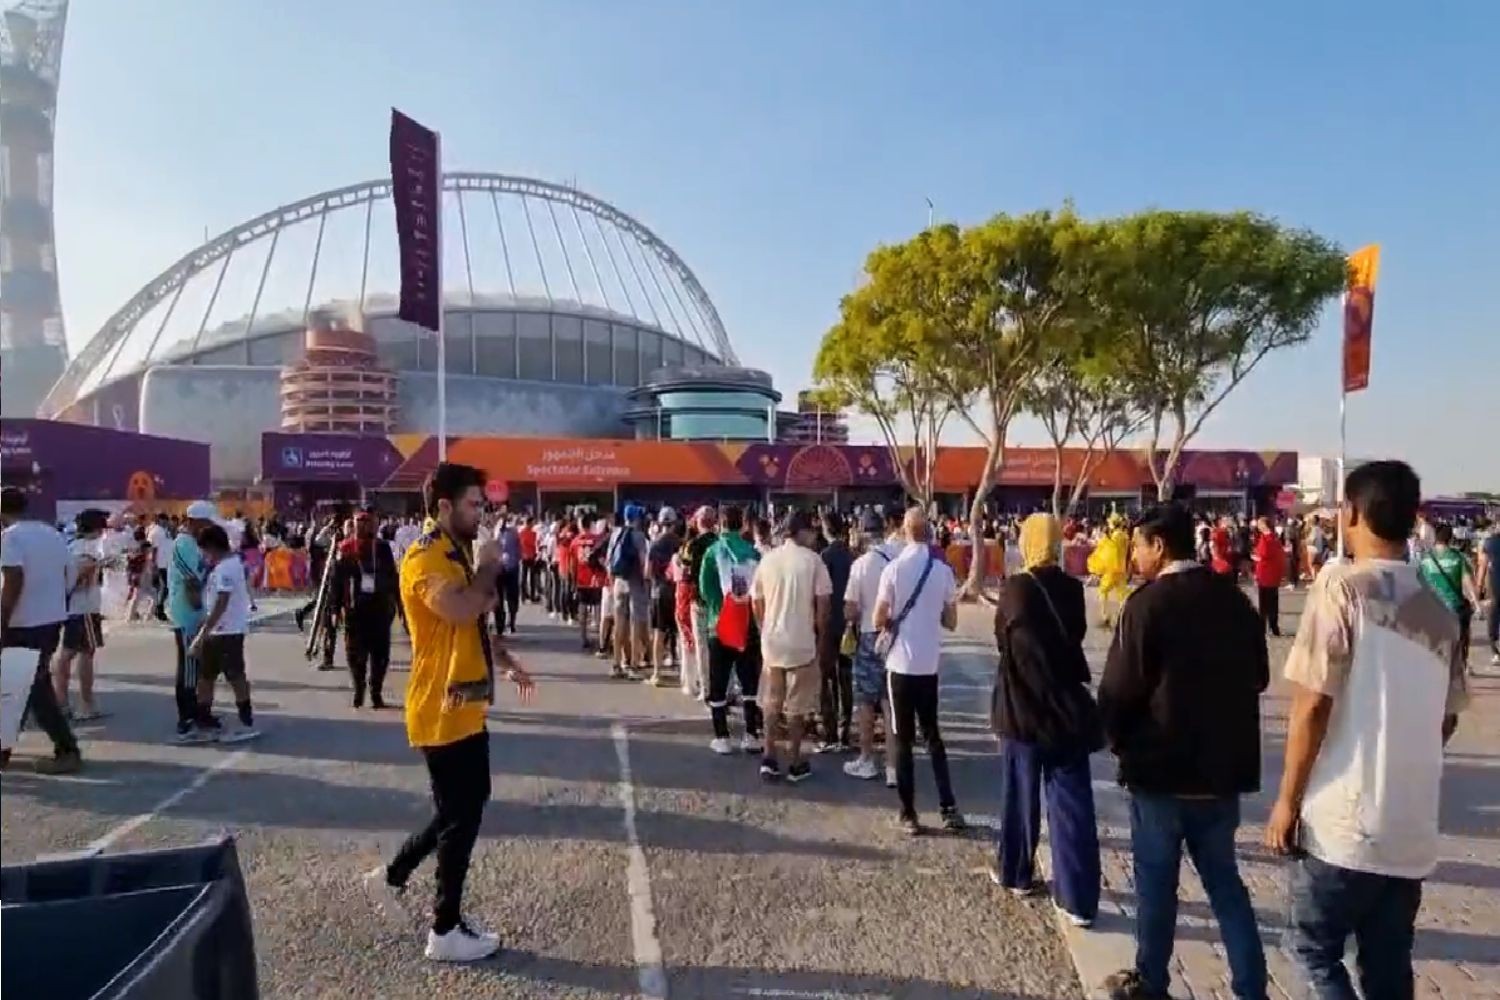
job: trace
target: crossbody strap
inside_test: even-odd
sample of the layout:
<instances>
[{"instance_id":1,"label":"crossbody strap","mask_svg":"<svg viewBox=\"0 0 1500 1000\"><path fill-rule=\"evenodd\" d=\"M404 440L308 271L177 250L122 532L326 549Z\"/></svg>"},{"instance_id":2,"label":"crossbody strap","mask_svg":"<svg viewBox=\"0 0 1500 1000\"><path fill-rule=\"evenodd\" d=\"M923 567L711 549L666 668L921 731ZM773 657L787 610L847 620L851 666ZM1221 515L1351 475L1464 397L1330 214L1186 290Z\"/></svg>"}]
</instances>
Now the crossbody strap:
<instances>
[{"instance_id":1,"label":"crossbody strap","mask_svg":"<svg viewBox=\"0 0 1500 1000\"><path fill-rule=\"evenodd\" d=\"M1040 580L1038 580L1030 570L1025 570L1025 575L1032 579L1036 589L1040 591L1059 631L1065 640L1069 639L1068 632L1052 597Z\"/></svg>"},{"instance_id":2,"label":"crossbody strap","mask_svg":"<svg viewBox=\"0 0 1500 1000\"><path fill-rule=\"evenodd\" d=\"M1430 561L1438 569L1439 573L1454 590L1456 597L1461 601L1466 600L1462 587L1462 571L1457 583L1433 554L1429 552L1424 557L1424 561Z\"/></svg>"},{"instance_id":3,"label":"crossbody strap","mask_svg":"<svg viewBox=\"0 0 1500 1000\"><path fill-rule=\"evenodd\" d=\"M898 615L890 621L887 630L893 634L897 632L901 625L912 610L926 583L936 557L929 551L927 560L915 588Z\"/></svg>"}]
</instances>

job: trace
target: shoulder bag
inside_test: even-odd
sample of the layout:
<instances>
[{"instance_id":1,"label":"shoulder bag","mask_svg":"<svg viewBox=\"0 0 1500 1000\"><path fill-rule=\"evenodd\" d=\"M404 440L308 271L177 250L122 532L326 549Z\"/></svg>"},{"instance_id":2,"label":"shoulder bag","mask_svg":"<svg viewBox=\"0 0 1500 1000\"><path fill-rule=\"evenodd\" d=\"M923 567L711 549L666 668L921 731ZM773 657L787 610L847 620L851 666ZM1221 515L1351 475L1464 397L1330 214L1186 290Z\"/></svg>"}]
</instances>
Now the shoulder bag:
<instances>
[{"instance_id":1,"label":"shoulder bag","mask_svg":"<svg viewBox=\"0 0 1500 1000\"><path fill-rule=\"evenodd\" d=\"M915 588L899 613L887 623L874 640L874 648L877 655L882 659L888 656L903 622L912 610L926 583L935 561L935 556L929 551L927 559Z\"/></svg>"}]
</instances>

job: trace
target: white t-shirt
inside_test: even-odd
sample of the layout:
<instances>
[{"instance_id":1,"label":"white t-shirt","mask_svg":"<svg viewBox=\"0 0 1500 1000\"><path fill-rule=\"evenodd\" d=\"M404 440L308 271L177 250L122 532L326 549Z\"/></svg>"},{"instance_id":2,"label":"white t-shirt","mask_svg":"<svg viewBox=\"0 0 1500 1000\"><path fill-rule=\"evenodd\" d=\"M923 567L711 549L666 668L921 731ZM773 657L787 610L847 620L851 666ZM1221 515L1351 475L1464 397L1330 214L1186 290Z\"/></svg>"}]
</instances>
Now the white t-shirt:
<instances>
[{"instance_id":1,"label":"white t-shirt","mask_svg":"<svg viewBox=\"0 0 1500 1000\"><path fill-rule=\"evenodd\" d=\"M1442 721L1466 706L1465 668L1459 653L1457 619L1422 582L1416 568L1398 560L1360 560L1325 568L1310 588L1298 633L1285 667L1285 677L1298 685L1331 697L1333 703L1327 733L1311 773L1301 812L1304 849L1321 860L1343 868L1403 878L1424 878L1436 868L1439 847L1438 808L1443 762Z\"/></svg>"},{"instance_id":2,"label":"white t-shirt","mask_svg":"<svg viewBox=\"0 0 1500 1000\"><path fill-rule=\"evenodd\" d=\"M226 520L221 523L228 537L231 551L236 553L240 550L245 530L245 522L241 519L235 518Z\"/></svg>"},{"instance_id":3,"label":"white t-shirt","mask_svg":"<svg viewBox=\"0 0 1500 1000\"><path fill-rule=\"evenodd\" d=\"M884 569L900 553L900 546L895 543L882 543L871 547L856 559L852 565L845 595L845 603L855 603L859 609L858 627L861 633L875 633L874 615L881 575Z\"/></svg>"},{"instance_id":4,"label":"white t-shirt","mask_svg":"<svg viewBox=\"0 0 1500 1000\"><path fill-rule=\"evenodd\" d=\"M762 559L751 583L751 599L764 601L764 615L760 623L762 662L771 667L795 668L817 663L818 654L815 621L815 598L832 596L832 582L827 568L817 553L792 541L785 541Z\"/></svg>"},{"instance_id":5,"label":"white t-shirt","mask_svg":"<svg viewBox=\"0 0 1500 1000\"><path fill-rule=\"evenodd\" d=\"M167 528L158 522L153 524L147 534L147 539L154 549L154 557L156 568L165 571L171 564L172 547L173 537Z\"/></svg>"},{"instance_id":6,"label":"white t-shirt","mask_svg":"<svg viewBox=\"0 0 1500 1000\"><path fill-rule=\"evenodd\" d=\"M900 614L915 591L927 562L932 559L932 567L910 611L901 622L885 664L888 671L910 675L935 675L938 671L942 640L941 618L945 608L956 600L956 583L951 567L935 557L927 545L911 543L881 572L877 601L887 603L893 619Z\"/></svg>"},{"instance_id":7,"label":"white t-shirt","mask_svg":"<svg viewBox=\"0 0 1500 1000\"><path fill-rule=\"evenodd\" d=\"M69 545L71 565L68 578L70 590L67 609L69 616L102 613L102 588L103 538L97 537L91 539L75 538ZM92 583L79 583L83 569L91 562L96 567Z\"/></svg>"},{"instance_id":8,"label":"white t-shirt","mask_svg":"<svg viewBox=\"0 0 1500 1000\"><path fill-rule=\"evenodd\" d=\"M67 615L67 591L71 583L71 557L66 540L54 527L39 521L23 520L11 525L0 534L0 566L20 569L24 575L23 587L9 623L12 627L23 628L55 624L63 621Z\"/></svg>"},{"instance_id":9,"label":"white t-shirt","mask_svg":"<svg viewBox=\"0 0 1500 1000\"><path fill-rule=\"evenodd\" d=\"M210 572L204 592L204 608L210 613L217 603L220 594L229 594L229 599L225 611L212 631L212 635L228 635L245 634L248 630L248 622L250 611L250 600L243 563L237 554L228 554Z\"/></svg>"}]
</instances>

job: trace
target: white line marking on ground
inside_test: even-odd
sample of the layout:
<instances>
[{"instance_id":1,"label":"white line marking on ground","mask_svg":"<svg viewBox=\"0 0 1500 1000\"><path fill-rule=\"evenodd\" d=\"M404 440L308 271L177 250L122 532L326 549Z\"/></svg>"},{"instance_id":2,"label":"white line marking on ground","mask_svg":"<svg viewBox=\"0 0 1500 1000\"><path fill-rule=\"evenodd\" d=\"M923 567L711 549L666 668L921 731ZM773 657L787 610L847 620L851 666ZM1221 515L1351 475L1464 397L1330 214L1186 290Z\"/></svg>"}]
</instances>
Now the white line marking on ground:
<instances>
[{"instance_id":1,"label":"white line marking on ground","mask_svg":"<svg viewBox=\"0 0 1500 1000\"><path fill-rule=\"evenodd\" d=\"M643 997L661 1000L667 999L667 982L656 928L648 864L637 832L635 796L630 764L628 730L622 723L614 723L612 732L620 773L618 788L623 810L628 853L627 882L630 905L634 958L637 966L639 992Z\"/></svg>"},{"instance_id":2,"label":"white line marking on ground","mask_svg":"<svg viewBox=\"0 0 1500 1000\"><path fill-rule=\"evenodd\" d=\"M190 783L158 802L151 810L137 815L119 824L97 839L89 843L80 853L89 854L101 853L126 836L153 820L160 814L174 807L201 788L218 773L233 767L250 752L247 748L229 754L212 766L200 772Z\"/></svg>"}]
</instances>

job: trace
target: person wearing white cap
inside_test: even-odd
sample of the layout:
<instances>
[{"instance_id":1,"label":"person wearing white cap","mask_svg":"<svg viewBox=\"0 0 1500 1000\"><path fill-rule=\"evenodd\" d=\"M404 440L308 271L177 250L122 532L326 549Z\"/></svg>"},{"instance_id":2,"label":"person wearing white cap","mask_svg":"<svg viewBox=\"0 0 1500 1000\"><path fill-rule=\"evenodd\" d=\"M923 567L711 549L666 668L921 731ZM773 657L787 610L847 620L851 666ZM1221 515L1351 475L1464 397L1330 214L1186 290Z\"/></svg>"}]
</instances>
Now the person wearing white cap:
<instances>
[{"instance_id":1,"label":"person wearing white cap","mask_svg":"<svg viewBox=\"0 0 1500 1000\"><path fill-rule=\"evenodd\" d=\"M175 690L178 718L174 742L183 743L213 742L216 734L197 725L197 658L188 654L188 646L199 630L204 616L203 590L207 575L196 539L197 532L216 521L218 512L213 501L199 500L188 505L184 514L184 521L171 545L167 561L167 582L166 613L173 630L176 658Z\"/></svg>"}]
</instances>

